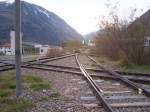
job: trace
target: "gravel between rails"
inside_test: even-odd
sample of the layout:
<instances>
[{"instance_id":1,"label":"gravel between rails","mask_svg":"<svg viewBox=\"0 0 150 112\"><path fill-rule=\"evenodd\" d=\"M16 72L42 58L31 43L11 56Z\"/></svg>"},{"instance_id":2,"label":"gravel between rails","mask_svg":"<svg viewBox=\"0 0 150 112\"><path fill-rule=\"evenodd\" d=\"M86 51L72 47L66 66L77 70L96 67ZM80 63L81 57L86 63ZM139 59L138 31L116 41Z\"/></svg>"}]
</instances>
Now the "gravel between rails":
<instances>
[{"instance_id":1,"label":"gravel between rails","mask_svg":"<svg viewBox=\"0 0 150 112\"><path fill-rule=\"evenodd\" d=\"M89 58L84 55L78 55L78 59L81 64L86 68L94 68L95 69L99 67L95 66L97 65L92 62L91 61Z\"/></svg>"},{"instance_id":2,"label":"gravel between rails","mask_svg":"<svg viewBox=\"0 0 150 112\"><path fill-rule=\"evenodd\" d=\"M37 103L35 107L28 111L29 112L105 112L103 109L103 108L95 106L86 106L83 104L98 104L98 101L82 101L80 98L83 96L89 96L86 94L90 93L89 97L90 96L94 96L89 86L83 77L81 76L74 75L70 74L54 72L44 71L36 70L32 70L24 69L26 73L32 74L30 73L32 73L45 79L51 82L52 85L55 91L56 90L66 99L64 100L53 100L55 101L50 100L45 102L41 102Z\"/></svg>"},{"instance_id":3,"label":"gravel between rails","mask_svg":"<svg viewBox=\"0 0 150 112\"><path fill-rule=\"evenodd\" d=\"M57 65L65 66L78 67L76 63L75 58L76 57L73 56L65 58L52 61L46 63L46 64Z\"/></svg>"},{"instance_id":4,"label":"gravel between rails","mask_svg":"<svg viewBox=\"0 0 150 112\"><path fill-rule=\"evenodd\" d=\"M93 81L94 79L96 83L105 91L108 91L106 90L111 91L132 91L134 90L129 88L121 82L120 81L112 80L107 79L109 80L104 79L106 80L102 80L99 78L95 78L94 76ZM100 79L101 82L99 82ZM112 88L114 89L111 89Z\"/></svg>"}]
</instances>

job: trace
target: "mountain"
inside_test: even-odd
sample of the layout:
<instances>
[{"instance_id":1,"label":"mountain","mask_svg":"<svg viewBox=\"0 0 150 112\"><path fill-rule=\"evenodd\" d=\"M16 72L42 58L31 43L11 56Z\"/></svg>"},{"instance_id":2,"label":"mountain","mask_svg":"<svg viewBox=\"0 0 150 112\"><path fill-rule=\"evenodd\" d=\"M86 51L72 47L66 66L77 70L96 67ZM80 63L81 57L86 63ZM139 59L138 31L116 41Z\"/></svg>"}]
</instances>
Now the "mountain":
<instances>
[{"instance_id":1,"label":"mountain","mask_svg":"<svg viewBox=\"0 0 150 112\"><path fill-rule=\"evenodd\" d=\"M22 27L23 37L23 41L30 42L32 42L44 44L59 45L63 42L67 40L81 40L82 38L82 36L70 26L62 19L55 14L39 6L22 1L21 3L22 13ZM10 39L9 34L10 30L14 29L14 10L15 4L13 3L0 2L0 42L8 42Z\"/></svg>"},{"instance_id":2,"label":"mountain","mask_svg":"<svg viewBox=\"0 0 150 112\"><path fill-rule=\"evenodd\" d=\"M92 32L88 34L87 34L83 37L86 37L84 38L90 40L94 38L95 36L96 38L97 32Z\"/></svg>"}]
</instances>

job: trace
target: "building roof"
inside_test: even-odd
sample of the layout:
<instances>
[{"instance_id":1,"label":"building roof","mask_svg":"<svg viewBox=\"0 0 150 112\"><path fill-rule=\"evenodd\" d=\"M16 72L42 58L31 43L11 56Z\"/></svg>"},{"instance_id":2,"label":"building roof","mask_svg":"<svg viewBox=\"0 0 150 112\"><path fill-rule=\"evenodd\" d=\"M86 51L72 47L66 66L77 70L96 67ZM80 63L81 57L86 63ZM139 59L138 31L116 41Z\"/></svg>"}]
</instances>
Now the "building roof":
<instances>
[{"instance_id":1,"label":"building roof","mask_svg":"<svg viewBox=\"0 0 150 112\"><path fill-rule=\"evenodd\" d=\"M10 43L5 43L2 45L0 45L0 47L10 48L11 47Z\"/></svg>"}]
</instances>

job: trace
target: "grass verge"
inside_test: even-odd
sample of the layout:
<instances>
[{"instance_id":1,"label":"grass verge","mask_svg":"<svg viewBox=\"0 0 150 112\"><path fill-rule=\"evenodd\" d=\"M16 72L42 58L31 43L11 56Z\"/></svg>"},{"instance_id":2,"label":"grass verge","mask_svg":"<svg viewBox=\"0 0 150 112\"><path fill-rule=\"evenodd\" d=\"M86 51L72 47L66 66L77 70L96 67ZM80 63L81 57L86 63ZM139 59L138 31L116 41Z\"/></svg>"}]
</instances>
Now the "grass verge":
<instances>
[{"instance_id":1,"label":"grass verge","mask_svg":"<svg viewBox=\"0 0 150 112\"><path fill-rule=\"evenodd\" d=\"M27 100L26 98L22 98L16 99L15 96L16 83L15 81L16 79L14 74L16 74L12 71L10 72L5 72L1 73L0 80L0 112L22 112L27 109L32 107L33 106L31 101ZM28 74L23 74L22 77L22 83L23 89L30 89L34 91L37 91L45 89L46 90L51 88L51 87L50 83L44 80L39 77Z\"/></svg>"},{"instance_id":2,"label":"grass verge","mask_svg":"<svg viewBox=\"0 0 150 112\"><path fill-rule=\"evenodd\" d=\"M146 73L150 73L150 65L137 65L133 64L125 65L120 61L113 61L106 58L100 57L96 58L95 58L99 63L106 67L117 69L128 72L135 72Z\"/></svg>"},{"instance_id":3,"label":"grass verge","mask_svg":"<svg viewBox=\"0 0 150 112\"><path fill-rule=\"evenodd\" d=\"M121 69L124 71L131 72L135 72L146 73L150 73L150 65L137 65L132 64L125 66Z\"/></svg>"}]
</instances>

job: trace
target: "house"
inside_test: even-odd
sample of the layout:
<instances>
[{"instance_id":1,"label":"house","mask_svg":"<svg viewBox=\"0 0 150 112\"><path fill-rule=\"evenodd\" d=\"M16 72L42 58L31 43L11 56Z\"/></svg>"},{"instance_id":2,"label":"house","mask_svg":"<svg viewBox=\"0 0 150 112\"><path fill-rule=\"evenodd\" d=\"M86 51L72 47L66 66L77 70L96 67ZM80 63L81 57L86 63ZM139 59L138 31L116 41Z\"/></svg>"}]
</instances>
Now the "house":
<instances>
[{"instance_id":1,"label":"house","mask_svg":"<svg viewBox=\"0 0 150 112\"><path fill-rule=\"evenodd\" d=\"M26 52L24 51L31 50L29 51L33 50L31 51L37 54L44 55L47 53L48 49L50 49L50 46L48 45L44 45L36 43L30 42L23 42L22 47L23 45L23 53L26 54Z\"/></svg>"},{"instance_id":2,"label":"house","mask_svg":"<svg viewBox=\"0 0 150 112\"><path fill-rule=\"evenodd\" d=\"M0 45L0 54L3 55L13 55L13 49L11 49L11 47L9 43L5 43L4 45Z\"/></svg>"},{"instance_id":3,"label":"house","mask_svg":"<svg viewBox=\"0 0 150 112\"><path fill-rule=\"evenodd\" d=\"M45 55L50 47L49 45L44 45L31 42L22 42L22 35L24 34L21 34L20 45L21 43L21 49L22 47L21 52L23 54L36 54ZM10 43L5 43L2 45L0 45L0 55L15 55L15 31L10 31Z\"/></svg>"},{"instance_id":4,"label":"house","mask_svg":"<svg viewBox=\"0 0 150 112\"><path fill-rule=\"evenodd\" d=\"M145 47L150 47L150 37L145 37Z\"/></svg>"}]
</instances>

